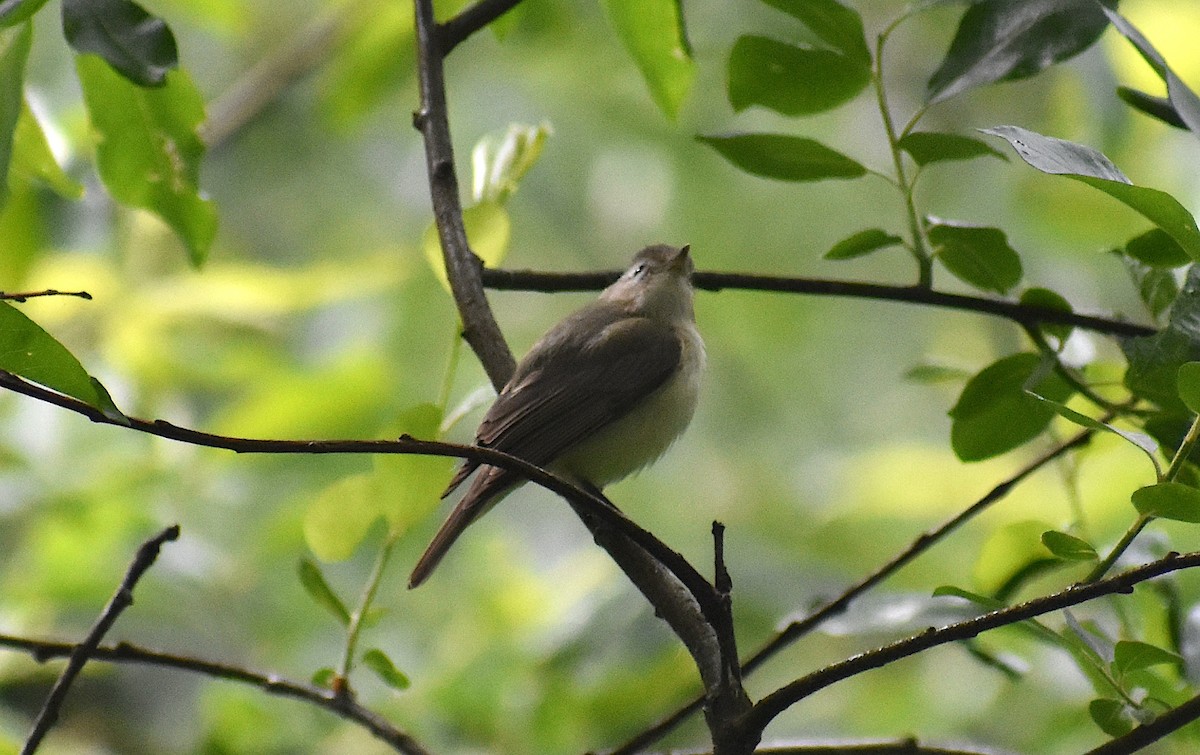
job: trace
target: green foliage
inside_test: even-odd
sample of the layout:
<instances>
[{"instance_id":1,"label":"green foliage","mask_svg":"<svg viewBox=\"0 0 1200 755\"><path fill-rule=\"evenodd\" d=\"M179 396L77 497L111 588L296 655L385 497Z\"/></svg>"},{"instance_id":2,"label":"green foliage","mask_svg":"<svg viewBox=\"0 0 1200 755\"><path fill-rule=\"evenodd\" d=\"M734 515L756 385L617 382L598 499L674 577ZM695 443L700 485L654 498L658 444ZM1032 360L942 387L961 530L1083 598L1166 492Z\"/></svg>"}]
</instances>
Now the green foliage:
<instances>
[{"instance_id":1,"label":"green foliage","mask_svg":"<svg viewBox=\"0 0 1200 755\"><path fill-rule=\"evenodd\" d=\"M698 140L716 149L722 156L741 169L754 175L780 180L800 182L861 177L866 174L866 168L854 160L811 139L780 134L736 134L721 136L699 136Z\"/></svg>"},{"instance_id":2,"label":"green foliage","mask_svg":"<svg viewBox=\"0 0 1200 755\"><path fill-rule=\"evenodd\" d=\"M73 49L82 54L94 54L101 57L120 74L133 83L145 87L159 87L165 85L168 72L178 66L178 56L174 36L164 22L129 0L63 0L62 12L64 36Z\"/></svg>"},{"instance_id":3,"label":"green foliage","mask_svg":"<svg viewBox=\"0 0 1200 755\"><path fill-rule=\"evenodd\" d=\"M788 116L807 115L827 111L853 98L865 88L870 80L870 69L866 61L858 60L832 50L798 47L760 36L748 35L737 40L730 54L728 78L729 100L736 112L757 104Z\"/></svg>"},{"instance_id":4,"label":"green foliage","mask_svg":"<svg viewBox=\"0 0 1200 755\"><path fill-rule=\"evenodd\" d=\"M647 84L655 102L666 116L675 119L695 77L695 68L684 29L681 6L678 0L604 0L603 4L619 38L633 57Z\"/></svg>"},{"instance_id":5,"label":"green foliage","mask_svg":"<svg viewBox=\"0 0 1200 755\"><path fill-rule=\"evenodd\" d=\"M903 239L880 229L868 229L854 234L838 242L824 255L824 259L837 260L851 259L867 255L878 250L903 243Z\"/></svg>"},{"instance_id":6,"label":"green foliage","mask_svg":"<svg viewBox=\"0 0 1200 755\"><path fill-rule=\"evenodd\" d=\"M929 226L928 236L935 249L938 260L959 279L982 290L1004 294L1018 284L1023 274L1019 254L1009 246L1004 232L998 229L939 220Z\"/></svg>"},{"instance_id":7,"label":"green foliage","mask_svg":"<svg viewBox=\"0 0 1200 755\"><path fill-rule=\"evenodd\" d=\"M1200 523L1200 491L1193 487L1176 482L1163 482L1154 485L1141 488L1133 492L1132 499L1135 508L1141 515L1193 523Z\"/></svg>"},{"instance_id":8,"label":"green foliage","mask_svg":"<svg viewBox=\"0 0 1200 755\"><path fill-rule=\"evenodd\" d=\"M897 147L910 155L920 167L936 162L970 160L978 157L993 156L1007 161L1006 156L979 139L958 134L935 132L913 131L904 135L897 143Z\"/></svg>"},{"instance_id":9,"label":"green foliage","mask_svg":"<svg viewBox=\"0 0 1200 755\"><path fill-rule=\"evenodd\" d=\"M0 209L4 205L8 192L8 174L13 155L15 131L23 105L23 90L24 70L32 40L32 26L26 23L12 29L0 29L0 180Z\"/></svg>"}]
</instances>

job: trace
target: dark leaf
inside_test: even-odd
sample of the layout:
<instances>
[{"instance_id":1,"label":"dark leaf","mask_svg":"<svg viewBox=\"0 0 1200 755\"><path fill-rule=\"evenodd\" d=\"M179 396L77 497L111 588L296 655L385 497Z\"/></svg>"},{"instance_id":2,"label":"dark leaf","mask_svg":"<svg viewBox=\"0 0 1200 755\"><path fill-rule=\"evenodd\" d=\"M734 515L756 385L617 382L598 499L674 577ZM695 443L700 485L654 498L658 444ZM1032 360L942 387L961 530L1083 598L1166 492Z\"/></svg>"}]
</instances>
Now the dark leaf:
<instances>
[{"instance_id":1,"label":"dark leaf","mask_svg":"<svg viewBox=\"0 0 1200 755\"><path fill-rule=\"evenodd\" d=\"M737 40L730 54L728 88L730 103L739 112L753 105L759 105L789 116L809 115L831 109L853 98L870 82L870 70L865 63L832 50L797 47L760 36L743 36Z\"/></svg>"},{"instance_id":2,"label":"dark leaf","mask_svg":"<svg viewBox=\"0 0 1200 755\"><path fill-rule=\"evenodd\" d=\"M869 66L871 57L865 38L862 19L858 12L834 0L763 0L766 4L788 13L801 22L821 40L834 49Z\"/></svg>"},{"instance_id":3,"label":"dark leaf","mask_svg":"<svg viewBox=\"0 0 1200 755\"><path fill-rule=\"evenodd\" d=\"M852 159L811 139L779 134L761 134L737 134L722 136L698 136L697 140L713 147L729 161L746 172L763 177L798 182L861 177L866 173L866 168Z\"/></svg>"},{"instance_id":4,"label":"dark leaf","mask_svg":"<svg viewBox=\"0 0 1200 755\"><path fill-rule=\"evenodd\" d=\"M157 87L165 84L167 72L178 66L176 43L172 33L164 21L151 15L138 5L128 0L63 0L62 7L63 32L68 42L78 53L99 55L129 81L144 87Z\"/></svg>"},{"instance_id":5,"label":"dark leaf","mask_svg":"<svg viewBox=\"0 0 1200 755\"><path fill-rule=\"evenodd\" d=\"M1149 266L1159 268L1171 268L1180 267L1189 263L1191 259L1177 241L1160 228L1154 228L1130 240L1125 247L1125 252L1131 257Z\"/></svg>"},{"instance_id":6,"label":"dark leaf","mask_svg":"<svg viewBox=\"0 0 1200 755\"><path fill-rule=\"evenodd\" d=\"M824 255L824 259L835 260L842 260L860 257L880 249L904 243L900 237L886 232L881 229L866 229L838 242Z\"/></svg>"},{"instance_id":7,"label":"dark leaf","mask_svg":"<svg viewBox=\"0 0 1200 755\"><path fill-rule=\"evenodd\" d=\"M316 603L329 611L344 626L348 626L350 622L349 612L344 604L329 585L319 567L313 562L307 559L301 559L298 565L298 576L306 592Z\"/></svg>"},{"instance_id":8,"label":"dark leaf","mask_svg":"<svg viewBox=\"0 0 1200 755\"><path fill-rule=\"evenodd\" d=\"M1036 307L1070 313L1073 309L1068 301L1055 291L1046 288L1034 287L1024 291L1020 298L1021 304ZM1060 344L1066 341L1073 329L1070 325L1065 324L1043 323L1040 326L1042 330L1058 339Z\"/></svg>"},{"instance_id":9,"label":"dark leaf","mask_svg":"<svg viewBox=\"0 0 1200 755\"><path fill-rule=\"evenodd\" d=\"M967 160L985 156L993 156L1004 160L1008 159L1005 155L981 140L953 133L925 132L911 132L898 141L897 146L910 155L917 164L922 166L939 161Z\"/></svg>"},{"instance_id":10,"label":"dark leaf","mask_svg":"<svg viewBox=\"0 0 1200 755\"><path fill-rule=\"evenodd\" d=\"M935 246L938 260L953 274L961 280L983 290L1004 294L1021 280L1022 268L1019 256L1008 244L1004 233L996 228L974 226L938 220L928 230L929 239Z\"/></svg>"},{"instance_id":11,"label":"dark leaf","mask_svg":"<svg viewBox=\"0 0 1200 755\"><path fill-rule=\"evenodd\" d=\"M1186 362L1200 361L1200 271L1195 265L1189 269L1184 287L1172 304L1167 326L1156 335L1122 339L1120 343L1128 364L1124 382L1126 387L1137 396L1150 400L1169 413L1181 414L1187 411L1178 397L1177 376L1179 368Z\"/></svg>"},{"instance_id":12,"label":"dark leaf","mask_svg":"<svg viewBox=\"0 0 1200 755\"><path fill-rule=\"evenodd\" d=\"M1200 414L1200 362L1187 362L1180 366L1177 375L1177 384L1179 397L1192 413Z\"/></svg>"},{"instance_id":13,"label":"dark leaf","mask_svg":"<svg viewBox=\"0 0 1200 755\"><path fill-rule=\"evenodd\" d=\"M1054 410L1026 392L1027 388L1058 403L1064 403L1073 391L1057 374L1051 373L1032 386L1026 386L1041 361L1039 354L1019 353L1002 358L973 377L964 388L957 402L949 413L952 420L951 443L956 454L962 461L977 461L993 457L1020 446L1043 432L1055 414Z\"/></svg>"},{"instance_id":14,"label":"dark leaf","mask_svg":"<svg viewBox=\"0 0 1200 755\"><path fill-rule=\"evenodd\" d=\"M1118 97L1128 105L1169 125L1182 129L1187 129L1187 126L1173 105L1168 98L1155 96L1129 87L1120 86L1116 89Z\"/></svg>"},{"instance_id":15,"label":"dark leaf","mask_svg":"<svg viewBox=\"0 0 1200 755\"><path fill-rule=\"evenodd\" d=\"M1105 7L1104 12L1119 32L1135 46L1144 58L1166 83L1169 103L1180 120L1196 136L1200 137L1200 98L1194 91L1187 87L1148 40L1131 24L1117 12Z\"/></svg>"},{"instance_id":16,"label":"dark leaf","mask_svg":"<svg viewBox=\"0 0 1200 755\"><path fill-rule=\"evenodd\" d=\"M937 103L968 89L1000 81L1025 78L1081 52L1095 42L1107 26L1107 20L1094 0L990 0L972 4L964 14L946 57L928 82L929 101Z\"/></svg>"},{"instance_id":17,"label":"dark leaf","mask_svg":"<svg viewBox=\"0 0 1200 755\"><path fill-rule=\"evenodd\" d=\"M1177 482L1164 482L1141 488L1133 492L1131 498L1136 510L1143 515L1191 523L1200 523L1200 490Z\"/></svg>"},{"instance_id":18,"label":"dark leaf","mask_svg":"<svg viewBox=\"0 0 1200 755\"><path fill-rule=\"evenodd\" d=\"M1099 698L1091 701L1088 707L1089 714L1098 727L1111 737L1119 737L1132 730L1136 722L1126 705L1120 701L1108 698Z\"/></svg>"}]
</instances>

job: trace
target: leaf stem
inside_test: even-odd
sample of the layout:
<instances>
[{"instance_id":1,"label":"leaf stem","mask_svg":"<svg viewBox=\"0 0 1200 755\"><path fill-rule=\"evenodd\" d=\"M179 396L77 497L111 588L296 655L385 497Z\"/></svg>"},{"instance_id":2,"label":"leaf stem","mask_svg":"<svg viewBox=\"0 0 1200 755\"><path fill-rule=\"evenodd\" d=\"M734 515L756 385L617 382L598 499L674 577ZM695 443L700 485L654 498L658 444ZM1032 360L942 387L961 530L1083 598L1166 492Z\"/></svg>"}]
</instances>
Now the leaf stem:
<instances>
[{"instance_id":1,"label":"leaf stem","mask_svg":"<svg viewBox=\"0 0 1200 755\"><path fill-rule=\"evenodd\" d=\"M374 600L396 541L395 537L389 533L377 556L373 569L363 589L359 603L350 616L344 653L338 674L345 680L353 667L355 653L365 618Z\"/></svg>"},{"instance_id":2,"label":"leaf stem","mask_svg":"<svg viewBox=\"0 0 1200 755\"><path fill-rule=\"evenodd\" d=\"M1083 585L1101 580L1142 530L1154 517L1148 515L1140 514L1134 522L1104 559L1098 563L1094 569L1082 580Z\"/></svg>"}]
</instances>

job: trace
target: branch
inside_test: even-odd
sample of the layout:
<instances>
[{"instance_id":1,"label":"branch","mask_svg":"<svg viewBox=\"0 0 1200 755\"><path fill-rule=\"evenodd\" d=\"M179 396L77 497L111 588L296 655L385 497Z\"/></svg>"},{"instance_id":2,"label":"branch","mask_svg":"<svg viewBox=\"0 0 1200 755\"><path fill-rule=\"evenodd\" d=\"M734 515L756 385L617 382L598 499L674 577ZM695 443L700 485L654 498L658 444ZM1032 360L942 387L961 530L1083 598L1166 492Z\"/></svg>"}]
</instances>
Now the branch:
<instances>
[{"instance_id":1,"label":"branch","mask_svg":"<svg viewBox=\"0 0 1200 755\"><path fill-rule=\"evenodd\" d=\"M61 291L53 289L44 289L46 290L27 292L14 292L12 293L0 291L0 300L6 300L20 303L32 298L56 296L65 296L81 298L90 301L93 297L88 291Z\"/></svg>"},{"instance_id":2,"label":"branch","mask_svg":"<svg viewBox=\"0 0 1200 755\"><path fill-rule=\"evenodd\" d=\"M750 717L754 724L762 728L786 709L816 692L838 682L938 646L975 637L984 632L1073 606L1110 594L1131 593L1136 584L1172 572L1200 566L1200 551L1182 555L1173 553L1162 559L1134 568L1108 579L1088 584L1077 584L1059 592L937 629L930 628L922 633L830 665L786 685L766 696L755 705Z\"/></svg>"},{"instance_id":3,"label":"branch","mask_svg":"<svg viewBox=\"0 0 1200 755\"><path fill-rule=\"evenodd\" d=\"M1149 723L1137 727L1126 734L1116 738L1088 752L1087 755L1120 755L1137 751L1200 718L1200 696L1196 696L1156 718Z\"/></svg>"},{"instance_id":4,"label":"branch","mask_svg":"<svg viewBox=\"0 0 1200 755\"><path fill-rule=\"evenodd\" d=\"M943 292L924 288L825 279L698 271L693 276L693 284L699 289L715 292L730 289L845 297L910 303L994 315L1024 325L1044 323L1063 324L1117 336L1147 336L1158 332L1155 328L1115 319L1081 314L1010 301ZM619 272L557 273L484 269L482 273L484 285L497 290L525 290L547 292L598 290L617 279Z\"/></svg>"},{"instance_id":5,"label":"branch","mask_svg":"<svg viewBox=\"0 0 1200 755\"><path fill-rule=\"evenodd\" d=\"M443 58L447 56L457 45L519 4L522 0L480 0L439 26L438 31L438 40Z\"/></svg>"},{"instance_id":6,"label":"branch","mask_svg":"<svg viewBox=\"0 0 1200 755\"><path fill-rule=\"evenodd\" d=\"M21 751L22 755L32 755L37 749L45 736L57 721L62 703L71 685L89 659L93 655L101 640L123 611L133 603L132 593L133 589L144 573L153 565L163 544L178 539L180 531L178 524L167 528L141 545L118 588L82 642L75 646L71 653L69 662L55 682L36 719L31 732Z\"/></svg>"},{"instance_id":7,"label":"branch","mask_svg":"<svg viewBox=\"0 0 1200 755\"><path fill-rule=\"evenodd\" d=\"M449 282L463 325L463 336L478 356L493 386L499 391L515 370L515 362L485 298L480 273L481 264L470 249L464 226L447 112L443 62L445 51L441 47L431 0L415 0L415 18L421 110L414 114L413 125L423 134L432 204Z\"/></svg>"},{"instance_id":8,"label":"branch","mask_svg":"<svg viewBox=\"0 0 1200 755\"><path fill-rule=\"evenodd\" d=\"M92 660L113 663L134 663L176 669L255 686L267 693L308 702L357 724L405 755L427 755L427 751L410 736L401 732L377 714L357 704L350 696L337 694L332 690L286 680L275 674L265 674L229 664L220 663L148 649L126 643L114 645L99 646L91 654ZM0 646L28 652L40 663L53 658L70 656L79 646L75 644L37 640L0 634Z\"/></svg>"},{"instance_id":9,"label":"branch","mask_svg":"<svg viewBox=\"0 0 1200 755\"><path fill-rule=\"evenodd\" d=\"M826 620L847 610L853 601L896 572L968 521L1004 497L1018 484L1048 463L1089 442L1094 433L1088 430L1053 448L1018 471L961 512L933 530L920 535L904 550L836 598L802 619L791 623L778 633L741 665L745 673L752 672L776 654L813 630ZM696 698L613 751L610 755L628 755L639 751L660 739L679 725L700 707L704 699Z\"/></svg>"}]
</instances>

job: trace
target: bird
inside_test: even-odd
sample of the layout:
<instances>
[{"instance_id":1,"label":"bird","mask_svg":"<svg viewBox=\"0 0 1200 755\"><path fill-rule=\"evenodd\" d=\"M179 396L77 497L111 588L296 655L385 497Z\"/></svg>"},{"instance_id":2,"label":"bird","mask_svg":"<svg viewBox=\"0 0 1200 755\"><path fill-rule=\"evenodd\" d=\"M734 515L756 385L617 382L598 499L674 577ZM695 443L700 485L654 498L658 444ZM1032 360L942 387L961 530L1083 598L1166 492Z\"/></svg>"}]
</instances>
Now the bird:
<instances>
[{"instance_id":1,"label":"bird","mask_svg":"<svg viewBox=\"0 0 1200 755\"><path fill-rule=\"evenodd\" d=\"M597 491L644 468L664 454L690 423L697 404L706 357L705 346L694 320L691 247L655 244L639 251L623 274L594 300L557 323L530 348L480 423L475 436L475 445L503 451L557 474L586 489ZM413 568L409 581L410 590L425 582L464 530L525 480L518 474L474 460L464 460L441 497L446 498L474 473L474 479Z\"/></svg>"}]
</instances>

